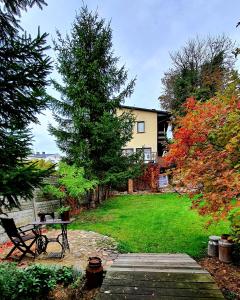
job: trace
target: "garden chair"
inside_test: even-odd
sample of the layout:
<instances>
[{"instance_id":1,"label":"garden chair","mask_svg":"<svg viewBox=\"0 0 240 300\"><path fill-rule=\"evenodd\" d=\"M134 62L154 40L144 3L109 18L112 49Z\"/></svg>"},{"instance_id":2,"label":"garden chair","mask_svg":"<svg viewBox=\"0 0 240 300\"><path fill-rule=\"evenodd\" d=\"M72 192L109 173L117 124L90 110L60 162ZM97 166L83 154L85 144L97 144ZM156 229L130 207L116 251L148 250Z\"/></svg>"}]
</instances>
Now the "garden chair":
<instances>
[{"instance_id":1,"label":"garden chair","mask_svg":"<svg viewBox=\"0 0 240 300\"><path fill-rule=\"evenodd\" d=\"M7 255L6 258L10 257L11 254L17 249L22 252L22 254L19 259L20 262L28 252L30 254L34 257L35 257L35 252L34 252L30 249L37 240L39 236L39 234L35 231L33 227L31 228L26 229L27 226L17 227L13 219L11 218L0 218L1 224L14 246L13 247Z\"/></svg>"}]
</instances>

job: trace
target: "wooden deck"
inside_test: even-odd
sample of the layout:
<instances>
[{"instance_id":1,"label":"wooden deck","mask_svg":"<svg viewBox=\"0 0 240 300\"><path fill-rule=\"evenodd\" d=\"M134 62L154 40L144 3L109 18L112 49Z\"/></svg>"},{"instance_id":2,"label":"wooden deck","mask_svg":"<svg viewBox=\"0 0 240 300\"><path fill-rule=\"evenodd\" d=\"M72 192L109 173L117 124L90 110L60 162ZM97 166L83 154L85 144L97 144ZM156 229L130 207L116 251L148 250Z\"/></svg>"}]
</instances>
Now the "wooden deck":
<instances>
[{"instance_id":1,"label":"wooden deck","mask_svg":"<svg viewBox=\"0 0 240 300\"><path fill-rule=\"evenodd\" d=\"M210 300L224 299L219 289L207 271L203 270L191 257L185 254L121 254L115 261L109 270L108 270L99 294L96 300L114 299L112 300L133 299L147 300L151 299L172 300L174 299L185 300L195 299L202 300L212 299Z\"/></svg>"}]
</instances>

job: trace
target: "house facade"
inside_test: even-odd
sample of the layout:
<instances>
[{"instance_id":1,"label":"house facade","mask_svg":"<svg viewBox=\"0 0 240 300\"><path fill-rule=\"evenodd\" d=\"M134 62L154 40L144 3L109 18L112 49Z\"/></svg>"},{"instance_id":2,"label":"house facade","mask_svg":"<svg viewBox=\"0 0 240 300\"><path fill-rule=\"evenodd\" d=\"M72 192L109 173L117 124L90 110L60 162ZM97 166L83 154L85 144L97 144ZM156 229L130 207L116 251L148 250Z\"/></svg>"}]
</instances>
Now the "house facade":
<instances>
[{"instance_id":1,"label":"house facade","mask_svg":"<svg viewBox=\"0 0 240 300\"><path fill-rule=\"evenodd\" d=\"M53 154L49 154L44 152L40 153L41 152L35 152L37 153L33 153L30 155L28 157L29 160L37 159L41 160L40 159L46 160L44 161L49 161L55 164L59 163L60 159L61 161L61 156L57 153Z\"/></svg>"},{"instance_id":2,"label":"house facade","mask_svg":"<svg viewBox=\"0 0 240 300\"><path fill-rule=\"evenodd\" d=\"M144 162L156 162L158 158L162 156L166 143L166 135L170 118L170 113L163 111L158 110L127 106L121 106L121 109L117 112L120 114L125 111L126 112L131 112L135 117L135 123L134 127L132 140L123 148L123 152L126 156L137 151L143 151L144 157Z\"/></svg>"}]
</instances>

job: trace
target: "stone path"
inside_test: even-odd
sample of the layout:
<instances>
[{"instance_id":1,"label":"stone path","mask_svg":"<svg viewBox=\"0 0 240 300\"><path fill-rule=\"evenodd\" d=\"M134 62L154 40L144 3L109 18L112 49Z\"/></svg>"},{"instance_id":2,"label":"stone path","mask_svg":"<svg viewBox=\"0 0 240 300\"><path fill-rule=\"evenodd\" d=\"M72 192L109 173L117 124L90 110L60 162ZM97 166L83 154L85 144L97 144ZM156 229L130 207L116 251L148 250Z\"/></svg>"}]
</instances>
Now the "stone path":
<instances>
[{"instance_id":1,"label":"stone path","mask_svg":"<svg viewBox=\"0 0 240 300\"><path fill-rule=\"evenodd\" d=\"M96 256L101 257L104 269L108 268L118 256L117 245L116 241L110 237L99 234L95 232L90 231L76 230L68 230L68 238L70 246L70 254L67 250L65 257L61 259L59 258L50 258L46 255L42 254L34 260L37 263L52 264L56 264L68 266L73 266L81 269L85 269L88 262L88 258L91 256ZM60 252L62 247L57 243L48 243L47 253L56 252ZM48 237L55 237L61 232L58 230L51 230L45 233ZM7 248L2 254L1 252L0 258L4 257L11 248ZM23 259L23 263L32 261L32 258L28 257Z\"/></svg>"}]
</instances>

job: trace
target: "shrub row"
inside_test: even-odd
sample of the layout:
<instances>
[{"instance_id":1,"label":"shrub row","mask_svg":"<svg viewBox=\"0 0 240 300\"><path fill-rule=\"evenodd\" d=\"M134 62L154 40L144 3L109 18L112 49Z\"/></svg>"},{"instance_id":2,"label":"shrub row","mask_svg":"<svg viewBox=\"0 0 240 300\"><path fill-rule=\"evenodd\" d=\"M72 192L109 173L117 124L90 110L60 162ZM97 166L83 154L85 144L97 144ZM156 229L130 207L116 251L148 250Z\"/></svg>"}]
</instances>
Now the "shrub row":
<instances>
[{"instance_id":1,"label":"shrub row","mask_svg":"<svg viewBox=\"0 0 240 300\"><path fill-rule=\"evenodd\" d=\"M25 268L20 268L14 263L7 263L3 262L5 263L0 263L0 286L1 300L12 300L16 299L21 300L46 299L49 292L55 288L57 284L61 284L67 286L72 283L80 276L79 272L74 271L71 267L66 267L48 266L37 264L29 266Z\"/></svg>"}]
</instances>

